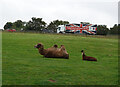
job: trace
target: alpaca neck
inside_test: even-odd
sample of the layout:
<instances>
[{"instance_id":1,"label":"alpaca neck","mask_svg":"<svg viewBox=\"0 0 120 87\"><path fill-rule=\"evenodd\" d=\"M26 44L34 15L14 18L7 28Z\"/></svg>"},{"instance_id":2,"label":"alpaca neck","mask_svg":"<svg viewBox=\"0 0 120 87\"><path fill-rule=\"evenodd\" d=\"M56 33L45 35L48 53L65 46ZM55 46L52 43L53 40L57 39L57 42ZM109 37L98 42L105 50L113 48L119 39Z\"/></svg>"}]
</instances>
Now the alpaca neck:
<instances>
[{"instance_id":1,"label":"alpaca neck","mask_svg":"<svg viewBox=\"0 0 120 87\"><path fill-rule=\"evenodd\" d=\"M82 59L85 59L85 53L82 52Z\"/></svg>"},{"instance_id":2,"label":"alpaca neck","mask_svg":"<svg viewBox=\"0 0 120 87\"><path fill-rule=\"evenodd\" d=\"M40 54L43 55L44 55L44 48L40 48L38 49Z\"/></svg>"}]
</instances>

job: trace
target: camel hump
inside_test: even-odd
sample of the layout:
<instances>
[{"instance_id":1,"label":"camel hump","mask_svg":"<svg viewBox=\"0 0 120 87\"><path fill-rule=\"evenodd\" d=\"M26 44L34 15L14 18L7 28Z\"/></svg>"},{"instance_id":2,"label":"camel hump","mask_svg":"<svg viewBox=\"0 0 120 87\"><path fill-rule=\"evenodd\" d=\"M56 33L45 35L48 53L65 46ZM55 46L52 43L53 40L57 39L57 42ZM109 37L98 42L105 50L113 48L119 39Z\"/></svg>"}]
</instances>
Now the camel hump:
<instances>
[{"instance_id":1,"label":"camel hump","mask_svg":"<svg viewBox=\"0 0 120 87\"><path fill-rule=\"evenodd\" d=\"M59 46L55 44L53 47L57 48Z\"/></svg>"}]
</instances>

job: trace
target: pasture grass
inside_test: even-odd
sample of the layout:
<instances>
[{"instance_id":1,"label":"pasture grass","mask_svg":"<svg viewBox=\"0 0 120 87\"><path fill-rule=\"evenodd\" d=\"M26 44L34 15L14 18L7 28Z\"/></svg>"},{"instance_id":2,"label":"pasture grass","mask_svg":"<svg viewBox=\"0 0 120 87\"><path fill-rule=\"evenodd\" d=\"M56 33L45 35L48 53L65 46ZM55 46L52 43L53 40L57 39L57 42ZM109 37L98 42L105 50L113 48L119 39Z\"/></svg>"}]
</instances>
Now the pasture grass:
<instances>
[{"instance_id":1,"label":"pasture grass","mask_svg":"<svg viewBox=\"0 0 120 87\"><path fill-rule=\"evenodd\" d=\"M2 84L2 31L0 31L0 87Z\"/></svg>"},{"instance_id":2,"label":"pasture grass","mask_svg":"<svg viewBox=\"0 0 120 87\"><path fill-rule=\"evenodd\" d=\"M78 35L67 35L47 34L26 33L15 33L3 32L2 35L2 84L5 85L117 85L118 83L118 40L119 39L102 37L103 38L97 37L84 36ZM48 48L56 44L59 46L63 44L64 46L65 44L66 49L70 56L70 59L63 59L47 58L43 58L43 56L39 54L37 49L34 48L34 44L35 45L40 42L43 43L45 48ZM83 49L85 51L86 55L95 57L99 60L97 62L87 61L83 61L82 58L81 52L79 52ZM54 82L48 81L52 79L56 81Z\"/></svg>"}]
</instances>

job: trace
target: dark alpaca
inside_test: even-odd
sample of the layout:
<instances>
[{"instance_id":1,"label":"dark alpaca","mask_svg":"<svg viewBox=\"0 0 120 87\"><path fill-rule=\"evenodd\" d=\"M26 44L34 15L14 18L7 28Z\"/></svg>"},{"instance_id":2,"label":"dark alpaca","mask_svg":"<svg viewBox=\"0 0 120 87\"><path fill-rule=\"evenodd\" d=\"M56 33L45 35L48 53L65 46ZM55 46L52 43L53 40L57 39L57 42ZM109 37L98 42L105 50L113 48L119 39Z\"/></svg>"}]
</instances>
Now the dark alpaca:
<instances>
[{"instance_id":1,"label":"dark alpaca","mask_svg":"<svg viewBox=\"0 0 120 87\"><path fill-rule=\"evenodd\" d=\"M83 60L92 61L97 61L97 59L93 57L87 56L85 54L83 50L81 50L82 54L82 58Z\"/></svg>"},{"instance_id":2,"label":"dark alpaca","mask_svg":"<svg viewBox=\"0 0 120 87\"><path fill-rule=\"evenodd\" d=\"M64 46L65 45L61 45L61 46L59 49L57 45L54 45L53 47L46 49L45 50L43 44L40 43L36 45L35 48L38 48L40 54L43 55L45 56L43 57L52 58L62 58L69 59L69 55L66 50Z\"/></svg>"}]
</instances>

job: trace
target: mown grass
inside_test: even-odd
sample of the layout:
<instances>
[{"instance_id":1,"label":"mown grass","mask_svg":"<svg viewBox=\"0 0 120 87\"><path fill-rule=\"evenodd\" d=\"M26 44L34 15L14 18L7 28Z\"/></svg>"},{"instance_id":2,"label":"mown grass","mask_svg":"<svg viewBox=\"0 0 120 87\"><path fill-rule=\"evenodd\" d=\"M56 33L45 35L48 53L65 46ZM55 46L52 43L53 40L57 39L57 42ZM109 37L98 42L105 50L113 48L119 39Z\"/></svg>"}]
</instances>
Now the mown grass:
<instances>
[{"instance_id":1,"label":"mown grass","mask_svg":"<svg viewBox=\"0 0 120 87\"><path fill-rule=\"evenodd\" d=\"M17 33L13 33L3 32L2 35L2 70L3 68L2 75L2 84L5 85L117 85L118 83L118 41L117 39L92 37L88 37L77 35L63 35L47 34ZM37 49L34 48L34 44L35 45L40 42L41 42L43 43L45 48L51 47L55 44L59 45L64 44L67 50L70 55L70 59L59 59L47 58L43 58L43 56L39 54ZM85 51L86 55L93 56L97 58L99 62L83 61L82 58L81 52L82 48ZM51 79L56 81L57 82L52 82L48 81Z\"/></svg>"}]
</instances>

